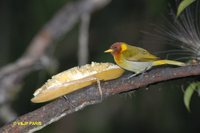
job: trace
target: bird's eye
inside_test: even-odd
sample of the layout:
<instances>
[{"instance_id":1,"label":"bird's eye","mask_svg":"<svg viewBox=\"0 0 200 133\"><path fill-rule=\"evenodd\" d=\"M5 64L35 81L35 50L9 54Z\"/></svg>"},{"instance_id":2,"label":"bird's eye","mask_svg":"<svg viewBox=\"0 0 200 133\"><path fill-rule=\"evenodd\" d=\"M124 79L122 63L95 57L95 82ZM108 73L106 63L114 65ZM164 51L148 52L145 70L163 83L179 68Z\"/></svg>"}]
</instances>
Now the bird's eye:
<instances>
[{"instance_id":1,"label":"bird's eye","mask_svg":"<svg viewBox=\"0 0 200 133\"><path fill-rule=\"evenodd\" d=\"M117 46L113 46L111 47L114 51L118 51L119 48Z\"/></svg>"}]
</instances>

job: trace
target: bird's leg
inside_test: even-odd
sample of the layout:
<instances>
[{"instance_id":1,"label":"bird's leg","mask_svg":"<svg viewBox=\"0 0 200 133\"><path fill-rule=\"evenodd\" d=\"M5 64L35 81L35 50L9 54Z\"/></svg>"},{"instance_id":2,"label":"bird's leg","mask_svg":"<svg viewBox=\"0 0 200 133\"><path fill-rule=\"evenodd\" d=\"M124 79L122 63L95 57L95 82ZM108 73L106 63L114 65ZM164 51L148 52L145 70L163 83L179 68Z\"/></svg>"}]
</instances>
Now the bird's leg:
<instances>
[{"instance_id":1,"label":"bird's leg","mask_svg":"<svg viewBox=\"0 0 200 133\"><path fill-rule=\"evenodd\" d=\"M150 69L152 67L150 66L147 67L143 70L139 72L136 72L128 77L128 79L129 79L142 73L142 75L144 75L146 71Z\"/></svg>"},{"instance_id":2,"label":"bird's leg","mask_svg":"<svg viewBox=\"0 0 200 133\"><path fill-rule=\"evenodd\" d=\"M143 76L146 72L148 70L152 67L150 66L146 67L141 73L143 73L141 75Z\"/></svg>"},{"instance_id":3,"label":"bird's leg","mask_svg":"<svg viewBox=\"0 0 200 133\"><path fill-rule=\"evenodd\" d=\"M147 67L146 69L141 72L142 77L146 72L148 69Z\"/></svg>"},{"instance_id":4,"label":"bird's leg","mask_svg":"<svg viewBox=\"0 0 200 133\"><path fill-rule=\"evenodd\" d=\"M126 79L129 79L141 73L135 73L131 75Z\"/></svg>"},{"instance_id":5,"label":"bird's leg","mask_svg":"<svg viewBox=\"0 0 200 133\"><path fill-rule=\"evenodd\" d=\"M141 72L140 71L141 75L140 77L143 78L148 70L153 66L149 66L147 67L142 71Z\"/></svg>"}]
</instances>

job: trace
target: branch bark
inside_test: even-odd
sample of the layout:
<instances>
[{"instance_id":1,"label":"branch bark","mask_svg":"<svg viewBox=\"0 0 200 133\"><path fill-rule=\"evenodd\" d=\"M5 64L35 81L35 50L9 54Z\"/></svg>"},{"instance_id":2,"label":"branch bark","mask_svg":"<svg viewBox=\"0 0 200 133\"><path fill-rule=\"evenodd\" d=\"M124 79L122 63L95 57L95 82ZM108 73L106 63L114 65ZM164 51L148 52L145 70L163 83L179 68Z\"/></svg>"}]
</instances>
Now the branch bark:
<instances>
[{"instance_id":1,"label":"branch bark","mask_svg":"<svg viewBox=\"0 0 200 133\"><path fill-rule=\"evenodd\" d=\"M67 102L65 98L60 98L34 111L24 115L18 118L14 121L4 126L0 129L0 132L7 132L11 133L20 132L33 132L39 130L69 114L73 113L89 105L96 104L100 102L101 102L108 97L114 95L124 92L135 90L148 85L174 79L180 78L184 78L190 76L195 76L200 75L200 64L196 65L191 65L183 67L173 68L160 68L154 69L144 74L139 75L139 76L128 79L129 75L125 75L115 80L108 81L104 82L101 83L101 87L103 94L103 100L101 101L101 97L99 93L97 85L93 85L77 91L68 95L69 101ZM25 126L15 125L15 122L41 122L41 125L35 125L35 126L31 124L30 123ZM70 102L70 104L67 103Z\"/></svg>"}]
</instances>

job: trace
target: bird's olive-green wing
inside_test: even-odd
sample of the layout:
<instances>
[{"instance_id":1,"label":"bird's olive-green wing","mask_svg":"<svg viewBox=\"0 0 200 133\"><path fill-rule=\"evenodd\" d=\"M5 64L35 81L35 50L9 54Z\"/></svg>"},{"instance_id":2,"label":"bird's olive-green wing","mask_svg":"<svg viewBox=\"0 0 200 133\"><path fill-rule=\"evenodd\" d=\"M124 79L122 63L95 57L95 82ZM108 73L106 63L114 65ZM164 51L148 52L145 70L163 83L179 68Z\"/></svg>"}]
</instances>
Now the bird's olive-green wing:
<instances>
[{"instance_id":1,"label":"bird's olive-green wing","mask_svg":"<svg viewBox=\"0 0 200 133\"><path fill-rule=\"evenodd\" d=\"M122 53L125 59L126 58L127 60L134 61L142 61L140 62L147 61L153 61L158 60L158 57L155 56L151 54L146 50L138 47L132 46L128 46L127 50L123 51Z\"/></svg>"}]
</instances>

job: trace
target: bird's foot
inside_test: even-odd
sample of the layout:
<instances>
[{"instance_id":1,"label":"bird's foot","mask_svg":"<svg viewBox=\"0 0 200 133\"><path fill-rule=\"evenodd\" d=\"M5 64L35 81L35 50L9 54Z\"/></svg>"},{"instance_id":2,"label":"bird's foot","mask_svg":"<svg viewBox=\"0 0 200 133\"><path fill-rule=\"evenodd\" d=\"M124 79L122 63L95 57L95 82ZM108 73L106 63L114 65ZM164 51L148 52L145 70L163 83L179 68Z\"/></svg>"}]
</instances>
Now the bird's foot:
<instances>
[{"instance_id":1,"label":"bird's foot","mask_svg":"<svg viewBox=\"0 0 200 133\"><path fill-rule=\"evenodd\" d=\"M138 75L140 73L135 73L131 75L126 79L129 79L133 77Z\"/></svg>"}]
</instances>

